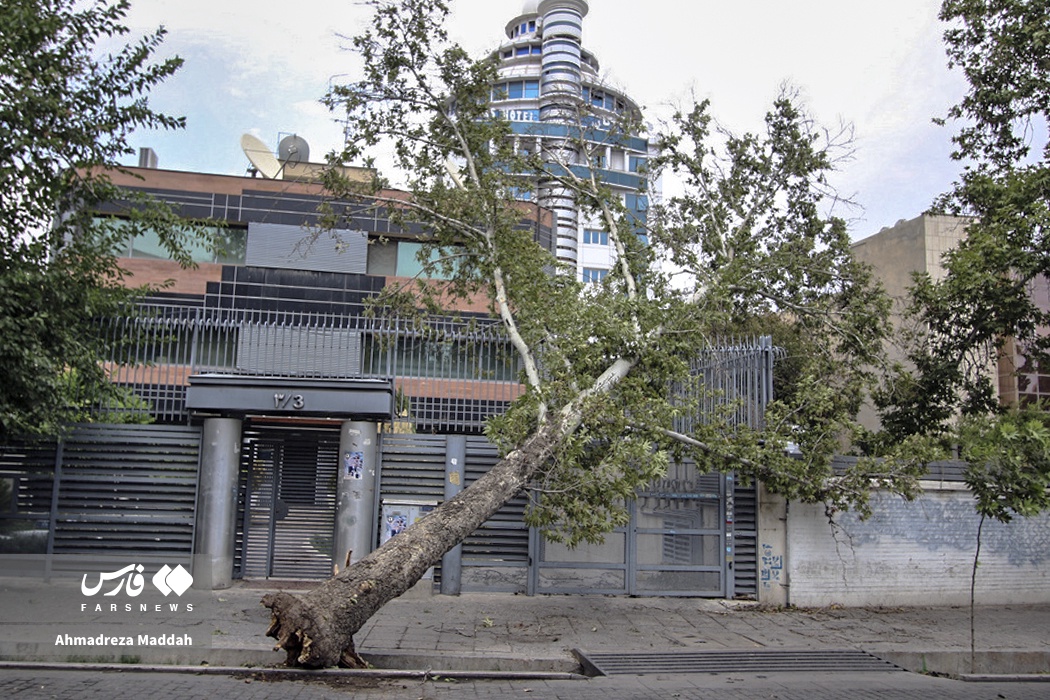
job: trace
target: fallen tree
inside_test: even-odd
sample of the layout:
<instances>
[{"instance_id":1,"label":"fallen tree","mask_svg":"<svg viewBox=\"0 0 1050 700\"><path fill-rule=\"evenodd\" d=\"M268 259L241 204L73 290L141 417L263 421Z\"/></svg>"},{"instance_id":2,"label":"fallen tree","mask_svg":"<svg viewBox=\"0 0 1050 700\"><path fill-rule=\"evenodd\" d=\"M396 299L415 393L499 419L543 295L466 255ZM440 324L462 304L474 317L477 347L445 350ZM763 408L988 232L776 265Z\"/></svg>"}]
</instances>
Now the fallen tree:
<instances>
[{"instance_id":1,"label":"fallen tree","mask_svg":"<svg viewBox=\"0 0 1050 700\"><path fill-rule=\"evenodd\" d=\"M312 667L359 663L352 636L386 603L408 589L448 551L526 488L531 498L525 519L548 537L573 545L594 540L628 519L627 503L638 489L663 473L670 460L689 457L710 470L733 470L791 498L828 503L828 508L864 508L872 479L906 495L913 492L923 452L876 467L862 460L850 474L834 475L830 466L879 364L889 304L867 270L852 259L845 223L825 210L834 199L827 178L849 133L828 134L808 117L787 91L775 100L763 133L736 135L714 124L705 102L680 111L658 140L661 156L649 162L649 173L673 172L682 180L685 193L649 210L645 243L635 234L641 224L593 170L577 166L639 128L640 114L622 114L623 124L600 132L587 127L587 105L576 104L577 122L535 154L517 150L509 123L488 111L496 66L449 44L442 25L449 8L441 0L373 0L375 25L353 41L363 60L364 79L332 90L326 101L345 114L353 140L334 160L351 163L386 145L408 179L408 197L384 198L381 181L365 193L331 173L327 183L334 197L363 194L429 232L420 260L430 276L448 279L388 293L381 304L436 308L435 299L485 295L516 356L526 391L505 415L491 421L485 430L506 456L488 473L377 550L306 594L274 593L263 598L273 615L269 632L291 664ZM718 399L691 372L692 362L729 333L774 327L774 341L796 349L782 365L790 371L778 400L768 405L762 425L745 426L733 418L734 404L708 413L686 433L678 429L681 417L696 417L702 399ZM583 212L607 233L616 255L615 267L601 283L584 285L520 227L523 189L569 192ZM801 445L803 459L785 454L789 442Z\"/></svg>"}]
</instances>

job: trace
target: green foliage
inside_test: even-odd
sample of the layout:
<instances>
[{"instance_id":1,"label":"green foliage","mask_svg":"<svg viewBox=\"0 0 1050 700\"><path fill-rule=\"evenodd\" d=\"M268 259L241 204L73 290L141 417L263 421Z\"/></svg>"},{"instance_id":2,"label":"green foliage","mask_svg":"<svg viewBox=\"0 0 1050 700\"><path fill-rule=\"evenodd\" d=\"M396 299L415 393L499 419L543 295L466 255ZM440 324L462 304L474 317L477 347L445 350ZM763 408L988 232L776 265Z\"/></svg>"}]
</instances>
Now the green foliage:
<instances>
[{"instance_id":1,"label":"green foliage","mask_svg":"<svg viewBox=\"0 0 1050 700\"><path fill-rule=\"evenodd\" d=\"M0 388L0 435L55 434L68 421L88 419L82 407L111 398L120 403L98 360L108 354L95 319L112 314L131 292L123 287L114 252L147 227L161 232L162 241L177 259L187 260L182 247L196 231L166 210L145 200L136 202L125 225L93 218L93 208L101 202L129 198L111 183L106 172L119 168L119 159L133 152L127 140L133 128L180 128L183 121L151 110L148 90L177 71L181 58L152 62L164 34L163 29L122 46L116 53L101 55L100 46L129 33L122 21L128 10L127 1L11 0L0 15L0 173L4 186L0 196L0 361L6 377Z\"/></svg>"},{"instance_id":2,"label":"green foliage","mask_svg":"<svg viewBox=\"0 0 1050 700\"><path fill-rule=\"evenodd\" d=\"M1050 4L1015 0L945 0L940 17L949 24L944 37L950 65L962 71L969 84L968 91L941 122L958 124L953 157L963 166L953 190L937 200L933 211L969 217L965 240L943 258L944 278L936 281L926 274L915 279L912 314L922 332L908 358L915 372L898 371L882 398L888 429L895 435L944 433L957 415L992 416L998 409L994 385L996 364L1008 340L1015 341L1022 360L1021 372L1048 366L1050 308L1039 302L1050 266L1050 149L1046 133L1050 106L1050 65L1046 60L1050 30Z\"/></svg>"},{"instance_id":3,"label":"green foliage","mask_svg":"<svg viewBox=\"0 0 1050 700\"><path fill-rule=\"evenodd\" d=\"M1050 112L1050 3L1013 0L944 0L940 16L948 25L944 37L950 65L964 73L969 90L940 123L957 125L953 157L962 167L952 191L937 199L933 211L961 216L968 222L965 239L943 258L944 277L917 276L912 294L911 316L916 329L906 365L899 366L877 398L884 411L884 424L893 440L914 436L955 448L969 464L968 482L976 497L979 514L1003 521L1041 513L1047 506L1047 418L1041 410L1000 407L995 384L1001 358L1016 364L1017 376L1050 368L1050 309L1044 300L1050 263L1050 144L1046 136Z\"/></svg>"},{"instance_id":4,"label":"green foliage","mask_svg":"<svg viewBox=\"0 0 1050 700\"><path fill-rule=\"evenodd\" d=\"M489 113L490 86L498 73L490 60L474 60L448 40L443 24L449 5L441 0L369 0L376 13L372 28L353 41L365 70L361 81L333 88L326 101L346 118L352 141L333 161L357 161L385 148L408 176L410 197L383 191L377 181L367 193L408 223L428 232L430 246L419 256L425 270L448 278L402 290L389 300L437 311L450 299L482 297L502 324L519 362L525 393L506 415L491 421L485 431L507 455L540 436L552 435L548 462L532 465L528 521L569 545L592 540L627 520L627 504L637 490L664 472L670 458L694 457L705 468L740 471L797 498L829 501L833 507L861 507L869 489L858 486L876 467L857 468L852 481L831 473L831 457L854 428L853 417L872 378L887 328L888 302L866 268L852 260L845 223L824 211L836 200L827 180L839 154L848 152L848 134L830 140L787 92L775 99L763 133L738 135L714 127L705 102L682 112L657 140L663 155L649 162L650 177L671 171L684 180L685 192L650 210L649 247L640 243L623 202L584 163L596 137L606 143L623 138L625 131L584 129L585 105L563 139L548 139L543 153L523 156L513 151L509 123ZM676 430L680 419L696 417L702 403L718 398L691 373L695 360L732 334L764 334L768 325L791 344L790 386L770 408L764 427L741 425L736 403L724 401L687 435ZM515 190L564 187L587 215L599 218L618 254L615 268L600 285L583 285L521 226L523 219L540 213L533 204L514 201ZM878 474L890 486L907 493L914 482L913 469L879 466ZM335 197L362 193L333 176L327 181ZM803 458L785 453L792 442L803 445ZM637 129L636 115L628 115L620 129Z\"/></svg>"},{"instance_id":5,"label":"green foliage","mask_svg":"<svg viewBox=\"0 0 1050 700\"><path fill-rule=\"evenodd\" d=\"M977 499L976 508L981 515L994 518L1001 522L1009 522L1015 514L1025 517L1041 514L1050 507L1050 415L1042 407L1008 411L995 420L967 419L961 426L961 455L968 463L967 482Z\"/></svg>"}]
</instances>

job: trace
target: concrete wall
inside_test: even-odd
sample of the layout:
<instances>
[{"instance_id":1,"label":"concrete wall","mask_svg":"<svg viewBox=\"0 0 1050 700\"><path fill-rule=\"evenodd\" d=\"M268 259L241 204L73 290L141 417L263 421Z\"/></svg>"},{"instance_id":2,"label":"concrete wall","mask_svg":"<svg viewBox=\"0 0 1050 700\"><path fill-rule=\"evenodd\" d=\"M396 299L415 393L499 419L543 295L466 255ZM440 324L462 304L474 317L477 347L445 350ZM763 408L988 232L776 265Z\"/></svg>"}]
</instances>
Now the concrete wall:
<instances>
[{"instance_id":1,"label":"concrete wall","mask_svg":"<svg viewBox=\"0 0 1050 700\"><path fill-rule=\"evenodd\" d=\"M833 527L827 520L823 506L791 504L787 511L785 568L791 604L803 607L820 607L836 604L851 606L967 605L978 523L971 495L960 485L940 484L931 486L913 503L885 493L873 494L874 515L864 522L851 513L838 514ZM1050 517L1043 516L1004 524L989 520L985 522L976 593L978 604L1050 603Z\"/></svg>"}]
</instances>

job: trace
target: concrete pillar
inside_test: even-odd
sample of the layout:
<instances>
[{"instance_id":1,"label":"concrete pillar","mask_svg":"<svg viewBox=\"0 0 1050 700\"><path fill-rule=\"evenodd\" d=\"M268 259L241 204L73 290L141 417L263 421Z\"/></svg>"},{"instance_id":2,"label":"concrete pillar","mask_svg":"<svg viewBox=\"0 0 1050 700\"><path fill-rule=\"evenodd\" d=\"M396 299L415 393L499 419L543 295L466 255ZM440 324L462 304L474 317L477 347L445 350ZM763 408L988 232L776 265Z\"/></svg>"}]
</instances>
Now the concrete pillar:
<instances>
[{"instance_id":1,"label":"concrete pillar","mask_svg":"<svg viewBox=\"0 0 1050 700\"><path fill-rule=\"evenodd\" d=\"M377 518L375 511L375 495L377 486L378 424L364 421L348 421L343 423L340 436L340 459L337 492L334 562L340 570L344 569L349 552L351 563L360 560L372 551L375 540L375 525Z\"/></svg>"},{"instance_id":2,"label":"concrete pillar","mask_svg":"<svg viewBox=\"0 0 1050 700\"><path fill-rule=\"evenodd\" d=\"M789 551L788 521L789 505L784 497L772 493L759 481L757 521L758 525L758 599L761 604L778 606L791 604L788 555Z\"/></svg>"},{"instance_id":3,"label":"concrete pillar","mask_svg":"<svg viewBox=\"0 0 1050 700\"><path fill-rule=\"evenodd\" d=\"M466 438L462 435L451 435L447 437L445 473L444 500L448 501L455 496L462 490L466 457ZM442 567L441 593L445 595L459 595L461 590L462 544L458 544L443 556Z\"/></svg>"},{"instance_id":4,"label":"concrete pillar","mask_svg":"<svg viewBox=\"0 0 1050 700\"><path fill-rule=\"evenodd\" d=\"M242 420L230 418L209 418L204 421L198 489L193 566L194 589L213 590L228 588L232 583L235 548L235 540L240 461Z\"/></svg>"}]
</instances>

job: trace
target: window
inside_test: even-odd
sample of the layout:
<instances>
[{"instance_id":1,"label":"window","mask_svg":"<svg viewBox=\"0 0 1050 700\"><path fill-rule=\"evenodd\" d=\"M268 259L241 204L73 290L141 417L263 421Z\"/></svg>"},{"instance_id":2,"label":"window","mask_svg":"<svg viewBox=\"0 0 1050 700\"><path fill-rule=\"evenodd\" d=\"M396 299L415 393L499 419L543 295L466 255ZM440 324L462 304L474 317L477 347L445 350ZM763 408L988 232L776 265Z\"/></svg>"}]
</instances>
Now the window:
<instances>
[{"instance_id":1,"label":"window","mask_svg":"<svg viewBox=\"0 0 1050 700\"><path fill-rule=\"evenodd\" d=\"M409 241L399 241L397 245L397 252L396 275L404 277L421 277L435 279L448 279L458 266L457 256L462 252L454 248L444 249L430 249L427 265L432 266L428 274L424 274L424 264L420 257L423 251L423 244Z\"/></svg>"},{"instance_id":2,"label":"window","mask_svg":"<svg viewBox=\"0 0 1050 700\"><path fill-rule=\"evenodd\" d=\"M648 199L646 195L640 194L625 194L625 205L631 212L643 213L647 211L648 207Z\"/></svg>"},{"instance_id":3,"label":"window","mask_svg":"<svg viewBox=\"0 0 1050 700\"><path fill-rule=\"evenodd\" d=\"M629 156L629 172L639 173L644 172L647 164L647 160L645 157L633 156Z\"/></svg>"},{"instance_id":4,"label":"window","mask_svg":"<svg viewBox=\"0 0 1050 700\"><path fill-rule=\"evenodd\" d=\"M187 241L184 245L194 263L215 263L241 265L245 264L247 241L247 228L204 226L200 227L207 239L194 239ZM146 230L125 243L121 250L115 251L118 256L132 258L168 260L171 256L162 244L156 231ZM111 223L120 228L130 225L120 219L106 218L106 223Z\"/></svg>"},{"instance_id":5,"label":"window","mask_svg":"<svg viewBox=\"0 0 1050 700\"><path fill-rule=\"evenodd\" d=\"M600 245L605 246L609 245L608 233L604 231L584 229L583 244Z\"/></svg>"},{"instance_id":6,"label":"window","mask_svg":"<svg viewBox=\"0 0 1050 700\"><path fill-rule=\"evenodd\" d=\"M530 47L526 46L521 47L517 47L515 51L516 56L525 56L530 55Z\"/></svg>"},{"instance_id":7,"label":"window","mask_svg":"<svg viewBox=\"0 0 1050 700\"><path fill-rule=\"evenodd\" d=\"M584 268L582 272L582 281L586 284L599 284L608 274L608 270L592 268Z\"/></svg>"},{"instance_id":8,"label":"window","mask_svg":"<svg viewBox=\"0 0 1050 700\"><path fill-rule=\"evenodd\" d=\"M515 81L504 83L494 85L492 89L492 100L497 101L511 99L534 99L539 97L540 88L540 84L538 80L526 80L524 81Z\"/></svg>"},{"instance_id":9,"label":"window","mask_svg":"<svg viewBox=\"0 0 1050 700\"><path fill-rule=\"evenodd\" d=\"M511 198L521 201L531 201L533 197L533 190L527 187L518 187L514 186L508 188L508 193Z\"/></svg>"}]
</instances>

